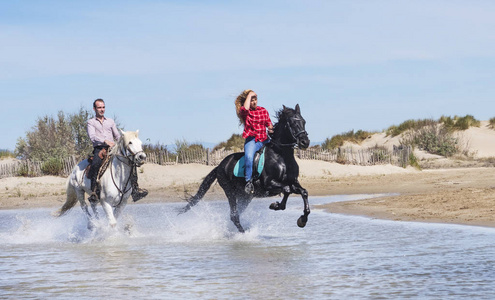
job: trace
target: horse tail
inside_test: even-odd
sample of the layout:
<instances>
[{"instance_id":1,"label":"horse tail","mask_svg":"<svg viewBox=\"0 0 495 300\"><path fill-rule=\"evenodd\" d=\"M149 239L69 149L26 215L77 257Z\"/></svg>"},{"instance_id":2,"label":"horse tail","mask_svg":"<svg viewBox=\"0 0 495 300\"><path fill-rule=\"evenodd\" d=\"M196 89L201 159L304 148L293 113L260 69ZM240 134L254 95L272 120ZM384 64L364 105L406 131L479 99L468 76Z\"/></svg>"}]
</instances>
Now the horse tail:
<instances>
[{"instance_id":1,"label":"horse tail","mask_svg":"<svg viewBox=\"0 0 495 300\"><path fill-rule=\"evenodd\" d=\"M70 180L68 180L67 183L66 192L67 196L66 201L62 207L58 210L52 213L53 216L58 217L62 216L68 212L71 208L73 208L77 201L76 191L74 187L70 184Z\"/></svg>"},{"instance_id":2,"label":"horse tail","mask_svg":"<svg viewBox=\"0 0 495 300\"><path fill-rule=\"evenodd\" d=\"M201 184L196 195L193 196L186 200L188 203L185 207L180 210L179 214L181 214L186 212L191 209L190 208L194 206L202 199L213 183L217 178L217 167L215 167L205 178Z\"/></svg>"}]
</instances>

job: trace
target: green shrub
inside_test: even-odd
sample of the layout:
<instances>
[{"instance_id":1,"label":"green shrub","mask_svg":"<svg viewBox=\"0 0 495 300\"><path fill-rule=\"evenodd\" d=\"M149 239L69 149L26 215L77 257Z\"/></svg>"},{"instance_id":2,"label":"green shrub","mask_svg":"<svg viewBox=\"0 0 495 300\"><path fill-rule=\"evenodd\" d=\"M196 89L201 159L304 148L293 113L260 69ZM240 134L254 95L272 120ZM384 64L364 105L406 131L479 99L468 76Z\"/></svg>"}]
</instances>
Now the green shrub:
<instances>
[{"instance_id":1,"label":"green shrub","mask_svg":"<svg viewBox=\"0 0 495 300\"><path fill-rule=\"evenodd\" d=\"M419 130L424 127L427 126L431 126L437 124L438 122L432 119L424 119L414 120L410 119L405 121L404 122L397 126L394 125L389 127L386 131L386 135L394 137L399 135L409 130Z\"/></svg>"},{"instance_id":2,"label":"green shrub","mask_svg":"<svg viewBox=\"0 0 495 300\"><path fill-rule=\"evenodd\" d=\"M382 163L389 162L390 160L390 154L388 150L383 146L374 145L376 146L374 147L369 149L371 152L371 158L372 162L378 162Z\"/></svg>"},{"instance_id":3,"label":"green shrub","mask_svg":"<svg viewBox=\"0 0 495 300\"><path fill-rule=\"evenodd\" d=\"M30 131L27 132L25 138L19 138L16 145L15 154L18 157L35 161L46 161L52 158L64 159L73 156L84 157L92 151L92 145L86 132L86 127L87 121L90 117L90 112L81 108L77 113L69 114L59 111L56 117L46 115L37 119L35 124Z\"/></svg>"},{"instance_id":4,"label":"green shrub","mask_svg":"<svg viewBox=\"0 0 495 300\"><path fill-rule=\"evenodd\" d=\"M337 136L333 136L331 139L327 138L322 144L322 148L325 149L331 150L334 149L341 147L344 143L344 141L341 135L335 135Z\"/></svg>"},{"instance_id":5,"label":"green shrub","mask_svg":"<svg viewBox=\"0 0 495 300\"><path fill-rule=\"evenodd\" d=\"M422 149L430 153L444 156L449 157L455 154L460 152L458 144L457 139L453 137L449 131L443 127L435 126L428 126L416 132L413 136L412 144L417 146Z\"/></svg>"},{"instance_id":6,"label":"green shrub","mask_svg":"<svg viewBox=\"0 0 495 300\"><path fill-rule=\"evenodd\" d=\"M169 152L166 146L160 143L155 143L157 144L143 144L142 146L145 153L157 152L161 152L161 151L165 152Z\"/></svg>"},{"instance_id":7,"label":"green shrub","mask_svg":"<svg viewBox=\"0 0 495 300\"><path fill-rule=\"evenodd\" d=\"M176 153L178 160L179 163L187 163L191 157L198 157L195 155L203 153L205 149L201 144L190 144L184 139L180 140L175 140Z\"/></svg>"},{"instance_id":8,"label":"green shrub","mask_svg":"<svg viewBox=\"0 0 495 300\"><path fill-rule=\"evenodd\" d=\"M327 138L321 145L323 149L327 149L330 150L338 148L342 146L347 141L353 143L359 144L366 139L370 137L373 133L361 130L354 132L354 130L351 130L351 131L337 135L334 136L330 139Z\"/></svg>"},{"instance_id":9,"label":"green shrub","mask_svg":"<svg viewBox=\"0 0 495 300\"><path fill-rule=\"evenodd\" d=\"M175 162L177 158L177 154L173 153L167 149L166 145L164 145L160 143L157 143L153 145L151 144L143 144L143 150L147 156L148 158L153 154L154 154L156 159L155 162L161 165L165 163L171 162Z\"/></svg>"},{"instance_id":10,"label":"green shrub","mask_svg":"<svg viewBox=\"0 0 495 300\"><path fill-rule=\"evenodd\" d=\"M336 163L338 163L344 165L348 163L347 158L345 154L346 153L342 153L340 148L339 147L337 151Z\"/></svg>"},{"instance_id":11,"label":"green shrub","mask_svg":"<svg viewBox=\"0 0 495 300\"><path fill-rule=\"evenodd\" d=\"M495 129L495 116L493 119L492 117L489 121L489 124L492 129Z\"/></svg>"},{"instance_id":12,"label":"green shrub","mask_svg":"<svg viewBox=\"0 0 495 300\"><path fill-rule=\"evenodd\" d=\"M50 158L44 162L41 167L41 170L44 175L52 175L57 176L62 174L63 170L63 164L61 160L56 158Z\"/></svg>"},{"instance_id":13,"label":"green shrub","mask_svg":"<svg viewBox=\"0 0 495 300\"><path fill-rule=\"evenodd\" d=\"M417 157L415 156L413 152L411 152L409 156L409 165L410 165L415 168L419 170L421 170L421 168L418 161Z\"/></svg>"},{"instance_id":14,"label":"green shrub","mask_svg":"<svg viewBox=\"0 0 495 300\"><path fill-rule=\"evenodd\" d=\"M467 115L463 117L455 116L454 117L454 118L443 116L439 119L439 123L442 123L444 127L448 130L452 131L461 130L466 130L470 128L471 127L479 127L480 125L480 121L476 119L471 115Z\"/></svg>"},{"instance_id":15,"label":"green shrub","mask_svg":"<svg viewBox=\"0 0 495 300\"><path fill-rule=\"evenodd\" d=\"M0 159L9 158L15 158L15 157L14 153L8 150L2 150L4 149L0 150Z\"/></svg>"},{"instance_id":16,"label":"green shrub","mask_svg":"<svg viewBox=\"0 0 495 300\"><path fill-rule=\"evenodd\" d=\"M36 175L34 171L34 170L31 169L27 163L22 163L19 168L17 172L18 177L19 176L26 177L35 177Z\"/></svg>"},{"instance_id":17,"label":"green shrub","mask_svg":"<svg viewBox=\"0 0 495 300\"><path fill-rule=\"evenodd\" d=\"M232 135L227 141L223 142L220 143L213 148L214 151L222 149L229 150L237 151L241 151L244 147L244 143L245 139L239 134L232 134Z\"/></svg>"}]
</instances>

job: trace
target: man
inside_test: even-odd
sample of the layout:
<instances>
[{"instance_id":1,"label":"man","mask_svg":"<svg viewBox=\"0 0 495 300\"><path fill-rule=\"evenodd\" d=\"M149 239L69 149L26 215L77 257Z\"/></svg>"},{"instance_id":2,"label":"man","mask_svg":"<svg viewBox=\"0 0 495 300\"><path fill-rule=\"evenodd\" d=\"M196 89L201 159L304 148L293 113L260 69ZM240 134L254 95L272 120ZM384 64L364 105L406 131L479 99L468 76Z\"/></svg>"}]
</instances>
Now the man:
<instances>
[{"instance_id":1,"label":"man","mask_svg":"<svg viewBox=\"0 0 495 300\"><path fill-rule=\"evenodd\" d=\"M87 133L94 147L93 154L94 154L90 171L91 185L92 192L88 200L91 202L97 202L100 194L96 192L97 188L97 182L96 182L99 170L102 164L102 160L99 155L102 150L114 146L116 141L120 138L120 134L113 120L104 116L105 112L105 103L103 99L96 99L93 104L93 108L95 112L95 118L89 119L87 123ZM137 182L137 171L135 166L131 174L132 194L133 201L135 202L145 197L148 193L148 191L144 189L140 189Z\"/></svg>"}]
</instances>

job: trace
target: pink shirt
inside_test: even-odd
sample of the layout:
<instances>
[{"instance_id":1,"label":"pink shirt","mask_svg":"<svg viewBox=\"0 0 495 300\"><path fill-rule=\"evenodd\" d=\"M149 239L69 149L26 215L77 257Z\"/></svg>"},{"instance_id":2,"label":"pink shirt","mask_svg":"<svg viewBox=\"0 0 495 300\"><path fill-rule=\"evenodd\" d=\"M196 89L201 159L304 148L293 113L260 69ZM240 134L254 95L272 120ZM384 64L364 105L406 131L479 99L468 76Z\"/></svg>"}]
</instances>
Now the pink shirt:
<instances>
[{"instance_id":1,"label":"pink shirt","mask_svg":"<svg viewBox=\"0 0 495 300\"><path fill-rule=\"evenodd\" d=\"M102 122L95 117L88 120L87 125L87 132L90 139L94 147L103 146L105 140L116 141L120 138L120 134L113 120L108 118L104 118Z\"/></svg>"}]
</instances>

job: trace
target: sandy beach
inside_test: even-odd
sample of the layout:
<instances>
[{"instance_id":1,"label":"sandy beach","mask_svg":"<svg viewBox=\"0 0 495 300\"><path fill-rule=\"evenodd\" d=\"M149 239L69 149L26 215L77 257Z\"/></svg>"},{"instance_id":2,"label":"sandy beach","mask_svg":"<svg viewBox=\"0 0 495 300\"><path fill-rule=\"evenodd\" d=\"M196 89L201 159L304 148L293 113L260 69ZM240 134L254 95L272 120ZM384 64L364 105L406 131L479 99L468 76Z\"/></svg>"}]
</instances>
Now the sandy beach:
<instances>
[{"instance_id":1,"label":"sandy beach","mask_svg":"<svg viewBox=\"0 0 495 300\"><path fill-rule=\"evenodd\" d=\"M487 226L495 226L494 204L495 200L495 168L459 168L428 170L421 171L411 168L405 169L388 165L382 166L343 166L335 163L307 160L299 160L301 170L300 181L312 196L363 194L399 194L390 196L355 201L334 203L323 206L328 212L369 216L375 218L410 221L440 222ZM149 189L150 194L138 203L145 203L171 201L182 201L186 192L195 193L203 177L213 168L197 164L162 166L149 164L141 168L140 185ZM0 179L0 209L48 207L58 208L65 200L65 178L50 176L32 178L18 177ZM215 183L204 199L226 199L220 187ZM299 200L299 195L292 195L289 201Z\"/></svg>"},{"instance_id":2,"label":"sandy beach","mask_svg":"<svg viewBox=\"0 0 495 300\"><path fill-rule=\"evenodd\" d=\"M364 194L386 194L388 195L363 200L328 204L323 206L328 212L358 215L402 221L438 222L495 227L495 168L480 159L495 157L495 130L488 127L487 122L482 122L481 128L473 128L463 132L464 138L470 141L470 150L473 154L473 160L461 160L447 159L422 153L416 153L421 159L420 163L434 168L419 170L411 167L403 168L390 165L364 166L348 165L312 160L298 160L300 168L300 182L308 191L311 196ZM171 201L183 201L185 193L194 194L202 180L214 167L204 165L192 164L163 166L145 163L139 170L139 184L150 191L149 196L137 203L145 203ZM30 178L20 177L0 178L0 209L19 209L43 207L59 208L65 201L65 192L66 178L51 176ZM204 200L215 199L226 199L221 188L215 183L206 195ZM383 136L374 136L369 143L381 143L390 146L390 140ZM299 195L293 195L288 201L299 200Z\"/></svg>"}]
</instances>

